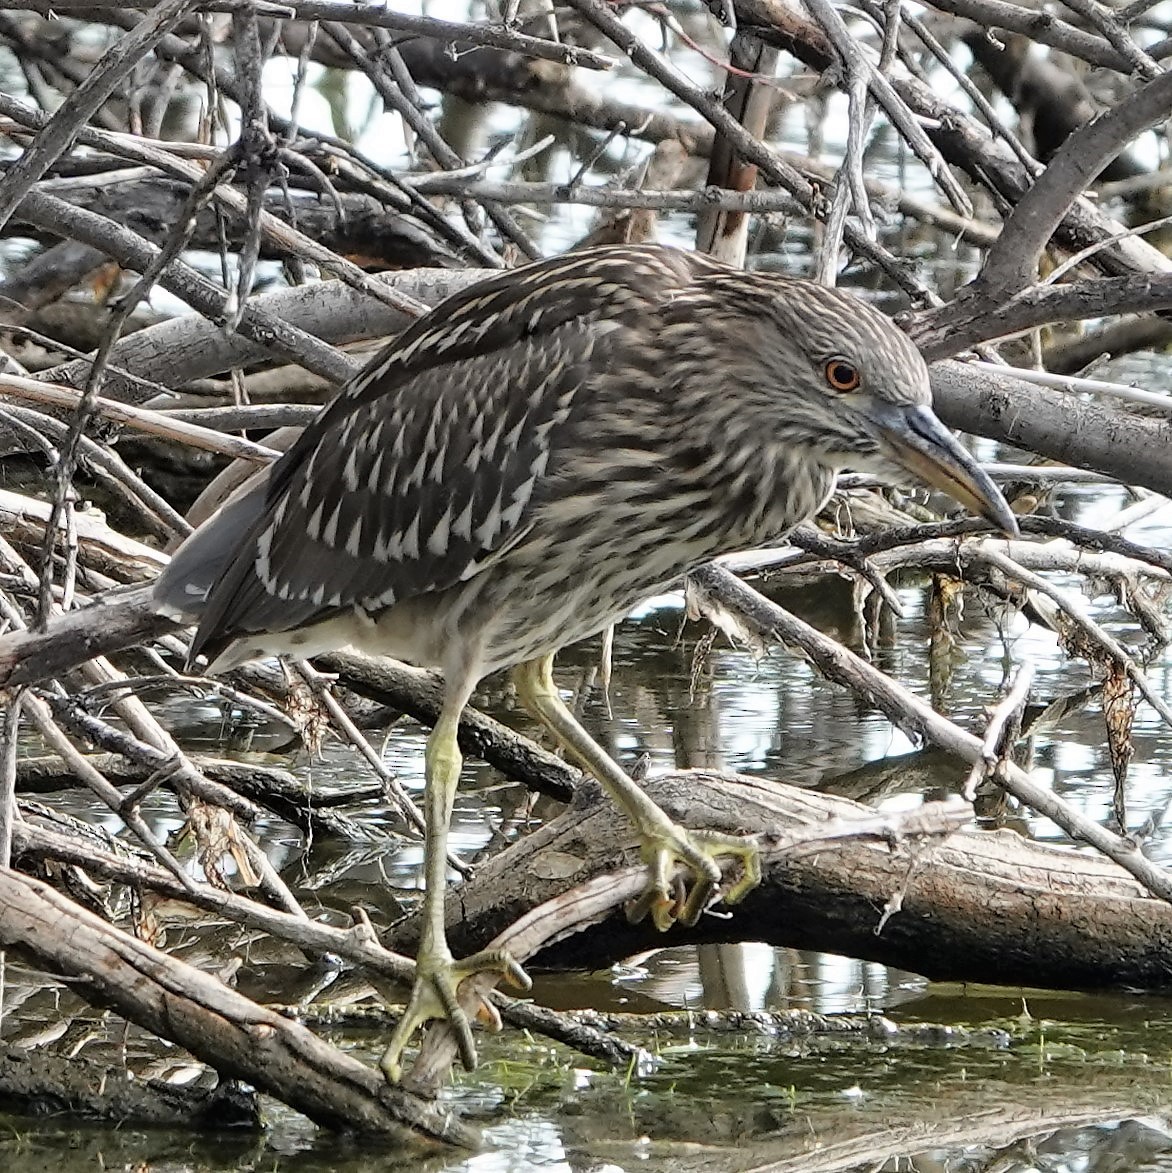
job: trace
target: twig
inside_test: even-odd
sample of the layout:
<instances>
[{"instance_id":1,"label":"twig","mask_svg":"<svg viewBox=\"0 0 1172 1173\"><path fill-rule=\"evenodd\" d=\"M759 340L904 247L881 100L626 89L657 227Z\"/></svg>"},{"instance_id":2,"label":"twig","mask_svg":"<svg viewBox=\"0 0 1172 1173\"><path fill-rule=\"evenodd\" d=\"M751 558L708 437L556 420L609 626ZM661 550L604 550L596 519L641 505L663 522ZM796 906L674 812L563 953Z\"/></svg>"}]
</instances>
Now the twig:
<instances>
[{"instance_id":1,"label":"twig","mask_svg":"<svg viewBox=\"0 0 1172 1173\"><path fill-rule=\"evenodd\" d=\"M25 196L14 213L18 219L79 240L100 249L126 267L142 272L150 268L159 251L156 246L105 217L77 208L58 198L33 190ZM269 315L250 300L240 321L239 332L252 341L337 383L344 383L354 370L353 364L341 354L316 338ZM193 269L179 261L173 261L160 272L160 283L200 312L219 322L224 321L228 303L228 295Z\"/></svg>"},{"instance_id":2,"label":"twig","mask_svg":"<svg viewBox=\"0 0 1172 1173\"><path fill-rule=\"evenodd\" d=\"M1055 388L1077 394L1085 393L1102 395L1128 402L1141 404L1148 408L1156 408L1165 413L1172 413L1172 396L1116 382L1053 373L1014 366L995 366L988 364L992 369L1029 383Z\"/></svg>"},{"instance_id":3,"label":"twig","mask_svg":"<svg viewBox=\"0 0 1172 1173\"><path fill-rule=\"evenodd\" d=\"M636 865L594 877L528 911L492 940L488 948L505 950L522 962L554 942L598 923L639 896L646 883L646 869ZM760 845L763 866L819 851L836 842L874 839L888 845L907 840L943 838L959 828L970 816L967 805L957 802L930 803L908 814L841 819L766 835ZM456 1053L454 1041L445 1024L430 1030L406 1082L409 1087L431 1094L442 1085ZM488 996L499 977L480 973L464 983L467 996Z\"/></svg>"},{"instance_id":4,"label":"twig","mask_svg":"<svg viewBox=\"0 0 1172 1173\"><path fill-rule=\"evenodd\" d=\"M973 764L962 790L963 797L970 802L974 800L979 782L990 772L999 767L1000 763L1012 750L1012 744L1007 742L1005 735L1011 724L1019 723L1021 712L1026 703L1035 672L1033 661L1027 661L1019 666L1011 686L989 717L981 744L981 759Z\"/></svg>"},{"instance_id":5,"label":"twig","mask_svg":"<svg viewBox=\"0 0 1172 1173\"><path fill-rule=\"evenodd\" d=\"M1172 307L1172 269L1159 275L1143 274L1053 286L1034 286L1012 296L980 291L958 297L940 310L928 311L911 332L927 361L935 362L962 352L982 342L1012 337L1037 327L1065 321L1104 317L1116 314L1157 312ZM1172 97L1172 72L1166 75Z\"/></svg>"},{"instance_id":6,"label":"twig","mask_svg":"<svg viewBox=\"0 0 1172 1173\"><path fill-rule=\"evenodd\" d=\"M80 780L112 811L118 811L123 797L76 749L55 724L49 707L44 700L32 693L25 693L22 705L48 746L66 761ZM194 884L186 870L164 845L160 843L137 811L128 811L123 817L127 825L162 865L177 878L184 888L191 888Z\"/></svg>"},{"instance_id":7,"label":"twig","mask_svg":"<svg viewBox=\"0 0 1172 1173\"><path fill-rule=\"evenodd\" d=\"M160 0L141 21L112 47L45 125L34 142L0 179L0 230L5 226L30 188L71 145L78 131L104 103L118 84L150 50L153 46L197 6L196 0Z\"/></svg>"},{"instance_id":8,"label":"twig","mask_svg":"<svg viewBox=\"0 0 1172 1173\"><path fill-rule=\"evenodd\" d=\"M1154 689L1135 660L1117 640L1086 613L1081 598L1076 597L994 549L991 543L983 543L973 556L988 565L996 568L1011 579L1045 595L1055 602L1083 633L1119 664L1136 685L1143 697L1167 725L1172 729L1172 709Z\"/></svg>"},{"instance_id":9,"label":"twig","mask_svg":"<svg viewBox=\"0 0 1172 1173\"><path fill-rule=\"evenodd\" d=\"M973 216L972 203L952 174L944 160L914 116L886 78L858 50L836 10L828 0L805 0L823 28L842 60L848 64L848 69L866 70L868 88L913 152L921 161L955 209L963 216Z\"/></svg>"},{"instance_id":10,"label":"twig","mask_svg":"<svg viewBox=\"0 0 1172 1173\"><path fill-rule=\"evenodd\" d=\"M373 280L351 261L320 245L270 212L253 208L251 199L224 183L217 182L223 172L238 162L238 154L247 147L239 144L231 151L203 152L210 165L205 169L177 157L170 144L151 145L136 137L85 127L78 131L78 141L152 167L167 175L192 183L201 194L206 187L215 202L258 230L273 244L337 274L342 281L359 291L379 299L411 316L418 316L425 307L381 283ZM45 124L45 115L7 95L0 94L0 110L13 120L35 129ZM244 305L244 297L238 289L236 295L237 307ZM183 228L181 217L176 227Z\"/></svg>"},{"instance_id":11,"label":"twig","mask_svg":"<svg viewBox=\"0 0 1172 1173\"><path fill-rule=\"evenodd\" d=\"M1111 10L1093 0L1063 0L1064 4L1084 18L1102 33L1104 37L1128 62L1129 69L1148 79L1158 77L1162 71L1156 62L1138 46Z\"/></svg>"},{"instance_id":12,"label":"twig","mask_svg":"<svg viewBox=\"0 0 1172 1173\"><path fill-rule=\"evenodd\" d=\"M118 422L138 432L175 441L200 450L252 461L260 465L269 463L281 453L258 443L185 421L172 415L98 397L93 402L94 411L105 418ZM24 401L60 408L75 408L81 399L80 393L71 388L13 375L0 374L0 395L7 395Z\"/></svg>"},{"instance_id":13,"label":"twig","mask_svg":"<svg viewBox=\"0 0 1172 1173\"><path fill-rule=\"evenodd\" d=\"M623 50L637 66L702 115L716 130L725 135L745 159L757 165L765 177L789 191L816 215L824 216L825 212L809 183L774 152L750 135L720 106L682 76L676 69L650 50L599 0L568 0L569 4ZM844 239L853 250L879 266L902 288L915 298L925 295L926 291L910 273L907 266L878 244L867 240L862 233L848 225L844 231Z\"/></svg>"},{"instance_id":14,"label":"twig","mask_svg":"<svg viewBox=\"0 0 1172 1173\"><path fill-rule=\"evenodd\" d=\"M932 8L972 20L984 29L1003 29L1021 34L1040 44L1045 44L1099 67L1124 72L1131 72L1131 66L1126 56L1116 50L1099 37L1062 19L1050 12L1002 0L933 0ZM1138 4L1150 5L1151 0L1138 0ZM1126 9L1119 14L1126 20Z\"/></svg>"},{"instance_id":15,"label":"twig","mask_svg":"<svg viewBox=\"0 0 1172 1173\"><path fill-rule=\"evenodd\" d=\"M90 469L100 481L118 495L135 510L148 530L166 538L186 535L192 528L165 498L128 467L118 452L83 435L80 439L80 449ZM42 437L55 436L59 442L65 439L68 429L62 421L30 408L12 406L3 413L4 422L17 430L33 424ZM3 383L5 376L0 376L0 398L12 389ZM50 459L55 459L56 448L52 448ZM25 434L34 431L29 426Z\"/></svg>"},{"instance_id":16,"label":"twig","mask_svg":"<svg viewBox=\"0 0 1172 1173\"><path fill-rule=\"evenodd\" d=\"M21 689L3 694L3 723L0 727L0 871L11 867L14 826L19 817L17 810L15 789L16 777L17 738L21 705Z\"/></svg>"},{"instance_id":17,"label":"twig","mask_svg":"<svg viewBox=\"0 0 1172 1173\"><path fill-rule=\"evenodd\" d=\"M392 772L388 770L382 758L373 748L339 703L330 688L331 679L305 661L295 661L296 669L330 716L339 734L356 749L381 782L385 793L389 794L407 824L421 834L425 831L425 822L422 813ZM449 864L463 874L466 870L454 856L449 856Z\"/></svg>"}]
</instances>

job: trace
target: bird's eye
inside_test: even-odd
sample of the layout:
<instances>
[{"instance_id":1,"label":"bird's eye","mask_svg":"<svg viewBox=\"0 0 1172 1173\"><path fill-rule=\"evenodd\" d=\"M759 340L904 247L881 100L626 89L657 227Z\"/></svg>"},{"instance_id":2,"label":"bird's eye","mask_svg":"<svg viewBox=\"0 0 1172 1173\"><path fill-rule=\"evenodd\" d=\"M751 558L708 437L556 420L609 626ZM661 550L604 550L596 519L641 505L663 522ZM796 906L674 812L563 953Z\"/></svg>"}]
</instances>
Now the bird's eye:
<instances>
[{"instance_id":1,"label":"bird's eye","mask_svg":"<svg viewBox=\"0 0 1172 1173\"><path fill-rule=\"evenodd\" d=\"M851 361L838 357L826 360L823 370L826 381L833 390L840 392L848 392L856 390L861 384L861 375L857 367Z\"/></svg>"}]
</instances>

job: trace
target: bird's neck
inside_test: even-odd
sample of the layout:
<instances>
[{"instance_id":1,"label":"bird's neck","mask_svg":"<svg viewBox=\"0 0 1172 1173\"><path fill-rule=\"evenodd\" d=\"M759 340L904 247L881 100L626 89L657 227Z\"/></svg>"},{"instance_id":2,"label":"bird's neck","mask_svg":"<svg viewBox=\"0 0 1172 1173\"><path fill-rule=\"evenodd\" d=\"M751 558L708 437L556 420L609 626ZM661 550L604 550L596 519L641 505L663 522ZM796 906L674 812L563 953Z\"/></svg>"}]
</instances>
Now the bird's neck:
<instances>
[{"instance_id":1,"label":"bird's neck","mask_svg":"<svg viewBox=\"0 0 1172 1173\"><path fill-rule=\"evenodd\" d=\"M774 441L769 436L757 434L728 446L716 435L700 448L680 446L681 457L674 471L682 484L702 491L718 508L712 512L714 542L724 548L720 552L749 548L776 541L796 525L816 515L832 492L837 471L794 447Z\"/></svg>"}]
</instances>

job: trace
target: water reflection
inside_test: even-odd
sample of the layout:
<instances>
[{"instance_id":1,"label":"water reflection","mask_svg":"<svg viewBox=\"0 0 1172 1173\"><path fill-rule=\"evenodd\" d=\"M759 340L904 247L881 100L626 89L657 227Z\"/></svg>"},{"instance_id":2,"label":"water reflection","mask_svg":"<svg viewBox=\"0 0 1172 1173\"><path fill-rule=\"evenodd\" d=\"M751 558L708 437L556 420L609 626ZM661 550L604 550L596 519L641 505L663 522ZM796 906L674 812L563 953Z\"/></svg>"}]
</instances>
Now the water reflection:
<instances>
[{"instance_id":1,"label":"water reflection","mask_svg":"<svg viewBox=\"0 0 1172 1173\"><path fill-rule=\"evenodd\" d=\"M599 640L568 649L559 659L558 679L592 733L628 768L646 758L651 772L687 766L722 767L848 796L883 809L901 809L958 790L965 770L939 751L914 745L881 714L817 676L805 662L786 649L772 649L763 659L719 641L700 658L706 629L683 623L682 597L664 595L618 628L614 645L613 672L605 694L599 683ZM905 1001L918 988L905 974L889 975L880 967L747 945L697 953L671 949L639 962L638 976L621 977L615 993L679 1007L882 1009ZM1087 687L1090 675L1058 648L1054 634L1012 617L970 590L957 622L947 681L936 701L960 725L976 727L1014 664L1028 657L1037 669L1034 697L1039 707ZM1094 701L1072 706L1033 735L1029 749L1031 770L1091 818L1110 820L1111 784L1100 710ZM468 762L453 824L453 846L467 861L522 832L549 809L478 762ZM305 867L309 875L329 865L332 884L396 914L416 896L421 850L416 840L385 851L377 847L331 860L335 845L319 844ZM926 585L907 583L898 592L906 615L889 626L881 653L883 667L920 696L931 696L932 676ZM1154 713L1139 710L1128 800L1134 825L1162 814L1172 796L1171 744ZM832 578L809 590L767 585L784 605L856 647L861 640L848 581ZM421 790L424 731L396 725L383 758L410 790ZM1050 823L990 793L978 806L983 822L1011 826L1040 839L1066 840ZM327 789L351 788L366 781L351 751L330 747L312 766L314 785ZM526 732L535 732L525 715L514 710L508 690L494 680L477 699L490 714ZM354 816L386 830L394 826L382 804L365 803ZM1112 598L1094 602L1098 620L1118 630L1123 620ZM1156 687L1168 684L1166 655L1151 668ZM1168 838L1161 833L1153 854L1167 854ZM595 986L589 999L603 1002L607 994ZM285 852L295 838L277 836ZM1078 518L1081 498L1067 504Z\"/></svg>"},{"instance_id":2,"label":"water reflection","mask_svg":"<svg viewBox=\"0 0 1172 1173\"><path fill-rule=\"evenodd\" d=\"M922 978L878 964L822 953L774 947L757 943L669 947L642 958L638 965L624 967L614 980L615 990L639 996L638 1007L629 1001L622 1008L633 1009L654 1004L682 1009L710 1009L743 1012L801 1009L827 1013L868 1013L885 1011L920 996L928 985Z\"/></svg>"}]
</instances>

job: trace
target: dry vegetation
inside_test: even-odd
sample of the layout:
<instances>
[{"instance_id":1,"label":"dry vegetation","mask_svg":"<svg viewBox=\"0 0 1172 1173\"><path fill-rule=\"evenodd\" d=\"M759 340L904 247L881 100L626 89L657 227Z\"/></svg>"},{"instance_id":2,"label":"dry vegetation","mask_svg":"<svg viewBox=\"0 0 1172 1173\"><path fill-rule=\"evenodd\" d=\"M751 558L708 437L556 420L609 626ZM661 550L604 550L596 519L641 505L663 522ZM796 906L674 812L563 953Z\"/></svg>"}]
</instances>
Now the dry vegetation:
<instances>
[{"instance_id":1,"label":"dry vegetation","mask_svg":"<svg viewBox=\"0 0 1172 1173\"><path fill-rule=\"evenodd\" d=\"M848 477L826 523L740 566L778 577L844 573L856 581L863 645L895 598L889 578L907 570L929 576L940 655L960 593L978 594L1058 632L1070 657L1090 664L1115 772L1117 828L1092 824L1031 778L1022 721L1032 674L1018 666L983 729L962 729L857 655L776 606L722 568L689 583L692 609L751 645L782 641L924 743L965 764L964 799L886 820L849 801L710 775L654 780L655 794L694 825L763 831L767 882L736 914L676 940L753 939L853 953L939 976L1079 987L1166 985L1172 969L1172 878L1145 858L1126 813L1126 779L1134 706L1148 703L1172 726L1172 708L1144 668L1166 645L1171 557L1122 535L1172 488L1166 396L1093 378L1103 356L1164 348L1172 334L1172 264L1165 258L1172 39L1148 2L935 0L923 7L871 0L714 0L710 3L505 2L463 24L333 0L169 0L105 6L89 0L17 0L0 10L0 228L4 232L0 380L0 682L4 729L0 793L0 945L76 981L79 993L330 1126L472 1144L474 1132L433 1102L453 1057L444 1028L433 1029L405 1089L222 981L213 949L190 964L157 947L178 904L310 958L332 955L373 982L409 977L414 928L310 916L248 829L266 811L317 838L359 839L361 828L287 772L184 749L157 718L158 697L210 692L313 746L329 735L358 746L375 789L416 835L420 817L366 737L401 712L425 723L436 714L436 686L425 674L349 656L201 681L180 675L184 635L145 607L143 590L175 543L247 472L268 462L379 340L484 272L548 252L593 207L592 243L681 237L735 262L749 257L883 290L931 362L938 411L951 426L1013 446L1019 463L994 467L1021 511L1023 540L1006 542ZM655 943L619 912L633 882L621 835L594 809L592 788L555 756L474 712L465 724L465 748L568 808L486 866L452 907L454 948L507 944L517 956L596 965ZM0 1092L122 1118L209 1119L206 1096L156 1102L83 1065L30 1066L0 1051ZM957 828L989 793L1007 793L1108 857L1078 855ZM622 1067L634 1050L606 1032L491 994L505 1024L544 1032ZM1131 502L1097 531L1062 521L1047 506L1057 487L1086 481L1128 485ZM410 159L373 158L353 146L346 92L372 100L384 125L405 128ZM53 796L83 786L127 827L116 841L67 816ZM160 787L172 793L194 849L160 839L141 809ZM1098 623L1071 579L1114 594L1131 621L1127 643ZM337 134L307 129L297 113L313 98L331 101ZM270 106L266 62L295 78L291 104ZM810 151L780 148L802 125Z\"/></svg>"}]
</instances>

